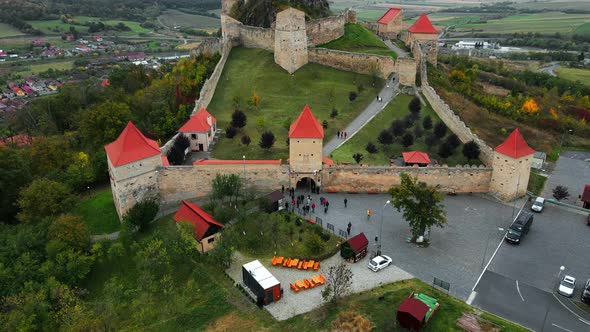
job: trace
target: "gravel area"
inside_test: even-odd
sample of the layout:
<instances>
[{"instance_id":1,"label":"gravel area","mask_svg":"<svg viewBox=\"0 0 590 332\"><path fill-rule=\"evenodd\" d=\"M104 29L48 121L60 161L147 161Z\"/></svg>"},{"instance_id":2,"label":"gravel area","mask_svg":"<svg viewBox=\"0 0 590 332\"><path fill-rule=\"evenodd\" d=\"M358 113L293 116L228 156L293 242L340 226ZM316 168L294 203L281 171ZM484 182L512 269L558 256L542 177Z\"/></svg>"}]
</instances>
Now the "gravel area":
<instances>
[{"instance_id":1,"label":"gravel area","mask_svg":"<svg viewBox=\"0 0 590 332\"><path fill-rule=\"evenodd\" d=\"M311 311L319 307L323 304L321 293L323 286L319 286L312 289L305 290L295 293L290 289L289 284L299 279L300 280L322 273L327 277L327 272L330 267L345 261L337 254L322 262L319 271L302 271L295 269L279 267L275 267L271 265L271 257L259 259L264 266L280 281L284 292L283 296L279 301L266 306L265 309L269 311L274 318L278 320L285 320L297 315ZM394 265L390 266L383 270L376 273L369 270L367 266L369 260L368 256L356 263L352 264L347 263L353 273L352 292L357 293L371 289L384 284L395 282L401 280L413 278L412 275ZM240 283L244 286L242 279L242 265L256 259L236 253L234 258L234 262L230 268L226 271L236 283Z\"/></svg>"}]
</instances>

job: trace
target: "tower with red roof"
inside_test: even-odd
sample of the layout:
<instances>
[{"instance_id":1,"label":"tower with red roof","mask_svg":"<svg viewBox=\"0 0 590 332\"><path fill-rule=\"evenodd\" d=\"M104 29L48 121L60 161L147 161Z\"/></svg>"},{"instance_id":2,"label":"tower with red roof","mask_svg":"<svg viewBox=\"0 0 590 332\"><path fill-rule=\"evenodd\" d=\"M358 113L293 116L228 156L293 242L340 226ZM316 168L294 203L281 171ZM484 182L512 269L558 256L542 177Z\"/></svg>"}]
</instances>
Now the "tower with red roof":
<instances>
[{"instance_id":1,"label":"tower with red roof","mask_svg":"<svg viewBox=\"0 0 590 332\"><path fill-rule=\"evenodd\" d=\"M291 124L289 132L289 161L291 172L296 173L298 177L302 177L302 174L313 179L319 185L319 172L322 168L323 146L323 140L324 134L323 127L315 117L307 104L302 111L296 120Z\"/></svg>"},{"instance_id":2,"label":"tower with red roof","mask_svg":"<svg viewBox=\"0 0 590 332\"><path fill-rule=\"evenodd\" d=\"M402 30L403 12L402 8L392 8L394 7L388 9L386 13L382 17L377 20L377 34L380 36L392 39L397 38L399 34Z\"/></svg>"},{"instance_id":3,"label":"tower with red roof","mask_svg":"<svg viewBox=\"0 0 590 332\"><path fill-rule=\"evenodd\" d=\"M108 167L114 202L119 217L121 217L134 205L138 202L157 194L158 185L158 168L162 166L164 162L162 158L160 149L156 141L149 139L143 135L130 120L127 125L116 140L104 147L107 155Z\"/></svg>"},{"instance_id":4,"label":"tower with red roof","mask_svg":"<svg viewBox=\"0 0 590 332\"><path fill-rule=\"evenodd\" d=\"M512 200L526 194L533 154L536 152L525 141L517 127L506 139L502 144L498 145L495 149L492 165L493 171L490 186L490 191L498 195L504 200Z\"/></svg>"},{"instance_id":5,"label":"tower with red roof","mask_svg":"<svg viewBox=\"0 0 590 332\"><path fill-rule=\"evenodd\" d=\"M438 45L438 36L439 32L433 25L425 12L416 21L416 22L408 28L408 33L406 43L414 52L414 48L418 43L425 54L427 60L436 65L437 61Z\"/></svg>"}]
</instances>

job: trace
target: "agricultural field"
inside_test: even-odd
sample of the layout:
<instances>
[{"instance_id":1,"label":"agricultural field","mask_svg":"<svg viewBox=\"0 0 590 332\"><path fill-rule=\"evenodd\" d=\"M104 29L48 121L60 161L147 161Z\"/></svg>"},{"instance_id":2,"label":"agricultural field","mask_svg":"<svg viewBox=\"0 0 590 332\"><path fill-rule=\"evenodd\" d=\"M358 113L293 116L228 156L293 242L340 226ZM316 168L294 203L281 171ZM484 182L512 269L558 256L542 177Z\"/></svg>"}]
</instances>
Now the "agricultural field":
<instances>
[{"instance_id":1,"label":"agricultural field","mask_svg":"<svg viewBox=\"0 0 590 332\"><path fill-rule=\"evenodd\" d=\"M167 10L157 18L167 27L172 28L175 26L188 27L196 29L216 29L220 27L220 19L206 16L185 13L177 10Z\"/></svg>"},{"instance_id":2,"label":"agricultural field","mask_svg":"<svg viewBox=\"0 0 590 332\"><path fill-rule=\"evenodd\" d=\"M354 136L332 153L330 157L336 162L342 162L354 164L353 154L358 153L363 154L363 158L362 163L373 165L390 165L389 159L393 156L401 156L402 151L410 151L417 150L428 153L430 157L436 159L442 164L448 164L449 166L462 165L467 163L466 159L462 154L462 146L457 147L452 155L445 159L441 159L437 154L438 144L431 145L425 144L425 138L433 132L433 129L425 130L422 131L421 137L415 139L414 144L405 149L401 143L401 136L394 138L394 143L390 145L383 145L378 142L378 136L382 130L390 129L392 122L397 119L402 119L409 114L408 105L414 96L408 95L398 95L387 107L374 118ZM418 126L422 128L422 122L425 116L431 116L433 125L440 121L439 117L436 114L429 106L422 106L419 119L415 121L414 126L405 131L416 136L414 127ZM366 147L370 141L377 147L377 153L372 153L367 152ZM449 132L447 129L447 136Z\"/></svg>"},{"instance_id":3,"label":"agricultural field","mask_svg":"<svg viewBox=\"0 0 590 332\"><path fill-rule=\"evenodd\" d=\"M328 43L318 46L325 48L345 51L390 56L393 58L397 58L397 54L389 49L384 42L367 29L359 24L345 24L345 34L341 37Z\"/></svg>"},{"instance_id":4,"label":"agricultural field","mask_svg":"<svg viewBox=\"0 0 590 332\"><path fill-rule=\"evenodd\" d=\"M150 32L152 30L141 27L139 22L124 20L103 20L97 17L77 16L73 18L73 23L65 23L60 20L32 21L26 21L35 28L40 30L45 34L61 34L69 31L71 26L75 27L77 31L84 33L88 33L88 27L79 24L95 21L95 22L102 21L104 24L113 26L119 23L123 23L131 29L131 31L117 32L119 34L134 34ZM112 34L112 31L108 32Z\"/></svg>"},{"instance_id":5,"label":"agricultural field","mask_svg":"<svg viewBox=\"0 0 590 332\"><path fill-rule=\"evenodd\" d=\"M0 38L9 37L20 36L25 35L17 29L13 27L10 25L4 23L0 23Z\"/></svg>"},{"instance_id":6,"label":"agricultural field","mask_svg":"<svg viewBox=\"0 0 590 332\"><path fill-rule=\"evenodd\" d=\"M590 86L590 69L583 69L563 67L560 67L557 71L558 76L572 81L579 81L585 85Z\"/></svg>"},{"instance_id":7,"label":"agricultural field","mask_svg":"<svg viewBox=\"0 0 590 332\"><path fill-rule=\"evenodd\" d=\"M247 123L232 140L223 136L216 145L212 157L222 159L232 159L244 155L249 159L288 159L287 137L290 124L294 121L307 103L320 122L327 121L326 137L334 137L337 131L343 128L355 118L374 99L383 83L380 79L375 79L369 76L342 71L312 63L307 64L292 75L274 63L273 53L259 49L233 48L220 79L214 96L208 108L209 112L217 119L218 128L226 128L231 120L231 115L236 108L236 102L247 117ZM264 130L271 130L275 136L274 145L268 152L257 145ZM239 142L244 134L251 138L251 144L245 146ZM259 106L255 107L251 103L254 92L259 96ZM358 97L351 102L348 97L350 92L358 93ZM334 118L330 118L330 114L334 108L339 114Z\"/></svg>"},{"instance_id":8,"label":"agricultural field","mask_svg":"<svg viewBox=\"0 0 590 332\"><path fill-rule=\"evenodd\" d=\"M519 1L511 6L519 9L523 9L540 10L544 9L553 10L590 10L590 2L586 0L564 0L566 1L558 0L552 1Z\"/></svg>"},{"instance_id":9,"label":"agricultural field","mask_svg":"<svg viewBox=\"0 0 590 332\"><path fill-rule=\"evenodd\" d=\"M27 62L17 67L13 71L13 73L19 76L24 77L34 75L36 75L49 69L60 70L69 70L73 68L74 60L65 60L63 61L48 61L40 63L31 64Z\"/></svg>"},{"instance_id":10,"label":"agricultural field","mask_svg":"<svg viewBox=\"0 0 590 332\"><path fill-rule=\"evenodd\" d=\"M497 20L490 20L486 23L466 24L456 26L456 32L472 31L488 33L505 34L513 33L517 32L522 33L530 32L534 33L537 32L545 34L552 34L557 32L565 34L571 34L575 32L577 28L590 21L590 16L586 14L569 14L558 12L548 12L550 13L531 14L513 15Z\"/></svg>"}]
</instances>

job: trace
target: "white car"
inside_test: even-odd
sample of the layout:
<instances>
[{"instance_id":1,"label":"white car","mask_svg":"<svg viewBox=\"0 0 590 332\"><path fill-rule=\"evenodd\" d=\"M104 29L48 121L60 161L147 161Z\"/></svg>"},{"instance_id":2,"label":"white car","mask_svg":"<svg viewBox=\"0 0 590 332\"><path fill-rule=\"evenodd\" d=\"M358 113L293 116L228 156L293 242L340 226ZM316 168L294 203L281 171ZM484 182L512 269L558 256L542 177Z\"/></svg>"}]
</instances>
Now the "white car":
<instances>
[{"instance_id":1,"label":"white car","mask_svg":"<svg viewBox=\"0 0 590 332\"><path fill-rule=\"evenodd\" d=\"M572 297L575 289L575 284L576 280L573 276L566 275L561 281L558 288L558 292L562 295L566 296L567 297Z\"/></svg>"},{"instance_id":2,"label":"white car","mask_svg":"<svg viewBox=\"0 0 590 332\"><path fill-rule=\"evenodd\" d=\"M388 266L392 263L392 259L389 256L383 255L379 256L377 256L370 260L369 265L368 263L368 268L373 271L376 272L383 269Z\"/></svg>"},{"instance_id":3,"label":"white car","mask_svg":"<svg viewBox=\"0 0 590 332\"><path fill-rule=\"evenodd\" d=\"M544 206L545 199L541 197L537 197L531 207L531 210L536 212L540 212L543 210Z\"/></svg>"}]
</instances>

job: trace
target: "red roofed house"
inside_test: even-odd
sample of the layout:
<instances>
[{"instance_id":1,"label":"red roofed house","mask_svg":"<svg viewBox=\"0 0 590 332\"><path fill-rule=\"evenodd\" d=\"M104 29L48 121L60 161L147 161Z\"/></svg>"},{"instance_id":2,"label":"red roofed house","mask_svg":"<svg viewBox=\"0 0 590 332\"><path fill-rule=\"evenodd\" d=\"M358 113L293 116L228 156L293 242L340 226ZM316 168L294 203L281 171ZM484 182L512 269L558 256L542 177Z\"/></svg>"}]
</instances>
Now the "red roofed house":
<instances>
[{"instance_id":1,"label":"red roofed house","mask_svg":"<svg viewBox=\"0 0 590 332\"><path fill-rule=\"evenodd\" d=\"M377 35L384 37L391 39L397 38L402 29L403 13L401 8L389 8L387 12L377 21Z\"/></svg>"},{"instance_id":2,"label":"red roofed house","mask_svg":"<svg viewBox=\"0 0 590 332\"><path fill-rule=\"evenodd\" d=\"M188 222L192 224L194 228L194 236L198 243L197 249L202 253L204 253L214 248L217 240L219 239L221 235L220 231L224 228L224 225L216 221L210 214L206 212L197 205L184 200L183 199L182 205L173 218L177 222Z\"/></svg>"},{"instance_id":3,"label":"red roofed house","mask_svg":"<svg viewBox=\"0 0 590 332\"><path fill-rule=\"evenodd\" d=\"M216 119L204 108L202 108L189 119L178 131L183 134L189 139L191 144L190 146L192 151L208 151L216 132Z\"/></svg>"},{"instance_id":4,"label":"red roofed house","mask_svg":"<svg viewBox=\"0 0 590 332\"><path fill-rule=\"evenodd\" d=\"M431 163L431 161L427 153L422 152L418 151L411 151L409 152L402 152L403 159L406 166L411 166L415 164L423 167L426 166Z\"/></svg>"},{"instance_id":5,"label":"red roofed house","mask_svg":"<svg viewBox=\"0 0 590 332\"><path fill-rule=\"evenodd\" d=\"M126 127L115 141L105 146L105 150L107 155L108 168L115 205L120 218L136 203L153 194L157 194L157 180L158 170L162 165L161 151L156 141L147 138L134 126L132 122L128 122Z\"/></svg>"},{"instance_id":6,"label":"red roofed house","mask_svg":"<svg viewBox=\"0 0 590 332\"><path fill-rule=\"evenodd\" d=\"M313 114L308 105L306 105L296 120L291 124L289 132L289 161L291 173L294 177L295 183L299 183L313 187L319 186L321 181L321 175L319 174L322 169L323 153L322 154L324 132L322 126Z\"/></svg>"},{"instance_id":7,"label":"red roofed house","mask_svg":"<svg viewBox=\"0 0 590 332\"><path fill-rule=\"evenodd\" d=\"M529 179L532 161L535 150L528 146L517 127L506 139L502 144L498 145L495 149L492 165L493 171L489 190L499 195L503 200L511 200L526 194L527 186Z\"/></svg>"}]
</instances>

